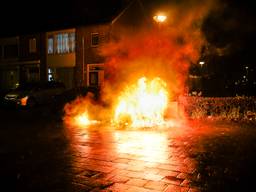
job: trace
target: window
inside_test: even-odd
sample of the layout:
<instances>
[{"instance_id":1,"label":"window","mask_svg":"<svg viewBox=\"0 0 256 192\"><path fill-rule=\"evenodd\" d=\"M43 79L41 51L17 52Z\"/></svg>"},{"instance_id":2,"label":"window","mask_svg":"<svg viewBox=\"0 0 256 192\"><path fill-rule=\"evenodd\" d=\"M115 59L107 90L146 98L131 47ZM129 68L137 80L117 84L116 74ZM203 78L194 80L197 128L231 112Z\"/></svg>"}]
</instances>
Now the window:
<instances>
[{"instance_id":1,"label":"window","mask_svg":"<svg viewBox=\"0 0 256 192\"><path fill-rule=\"evenodd\" d=\"M49 37L48 38L48 54L62 54L75 52L75 33L73 32L71 33L60 33L53 35L55 36Z\"/></svg>"},{"instance_id":2,"label":"window","mask_svg":"<svg viewBox=\"0 0 256 192\"><path fill-rule=\"evenodd\" d=\"M54 80L53 75L53 70L50 68L48 68L48 81L53 81Z\"/></svg>"},{"instance_id":3,"label":"window","mask_svg":"<svg viewBox=\"0 0 256 192\"><path fill-rule=\"evenodd\" d=\"M57 53L59 54L63 52L63 47L62 44L63 46L62 41L62 34L58 34L57 37Z\"/></svg>"},{"instance_id":4,"label":"window","mask_svg":"<svg viewBox=\"0 0 256 192\"><path fill-rule=\"evenodd\" d=\"M49 37L48 40L48 54L53 54L54 46L54 42L53 37Z\"/></svg>"},{"instance_id":5,"label":"window","mask_svg":"<svg viewBox=\"0 0 256 192\"><path fill-rule=\"evenodd\" d=\"M60 33L53 35L55 36L48 37L48 54L62 54L75 52L75 33L73 32L71 33Z\"/></svg>"},{"instance_id":6,"label":"window","mask_svg":"<svg viewBox=\"0 0 256 192\"><path fill-rule=\"evenodd\" d=\"M36 48L36 38L30 38L29 41L29 53L36 53L37 49Z\"/></svg>"},{"instance_id":7,"label":"window","mask_svg":"<svg viewBox=\"0 0 256 192\"><path fill-rule=\"evenodd\" d=\"M97 46L99 43L99 34L97 33L91 33L91 46Z\"/></svg>"},{"instance_id":8,"label":"window","mask_svg":"<svg viewBox=\"0 0 256 192\"><path fill-rule=\"evenodd\" d=\"M75 33L73 32L74 33L70 33L69 36L69 49L70 47L69 51L71 52L75 52Z\"/></svg>"},{"instance_id":9,"label":"window","mask_svg":"<svg viewBox=\"0 0 256 192\"><path fill-rule=\"evenodd\" d=\"M63 35L62 42L62 52L64 53L68 53L69 51L69 44L68 33L64 33Z\"/></svg>"},{"instance_id":10,"label":"window","mask_svg":"<svg viewBox=\"0 0 256 192\"><path fill-rule=\"evenodd\" d=\"M17 58L18 56L18 46L15 44L11 45L5 45L4 48L4 58L6 59L10 59Z\"/></svg>"},{"instance_id":11,"label":"window","mask_svg":"<svg viewBox=\"0 0 256 192\"><path fill-rule=\"evenodd\" d=\"M89 85L92 86L97 86L98 84L98 72L89 72Z\"/></svg>"}]
</instances>

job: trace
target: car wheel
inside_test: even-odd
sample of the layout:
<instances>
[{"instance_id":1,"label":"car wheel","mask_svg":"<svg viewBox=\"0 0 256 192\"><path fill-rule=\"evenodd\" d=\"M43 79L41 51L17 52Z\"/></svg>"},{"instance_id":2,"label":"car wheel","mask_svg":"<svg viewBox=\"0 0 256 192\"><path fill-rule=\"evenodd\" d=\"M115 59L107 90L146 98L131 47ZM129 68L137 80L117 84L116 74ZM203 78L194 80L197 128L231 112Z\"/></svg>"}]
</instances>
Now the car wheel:
<instances>
[{"instance_id":1,"label":"car wheel","mask_svg":"<svg viewBox=\"0 0 256 192\"><path fill-rule=\"evenodd\" d=\"M36 100L33 98L29 98L27 101L27 108L32 108L36 106Z\"/></svg>"}]
</instances>

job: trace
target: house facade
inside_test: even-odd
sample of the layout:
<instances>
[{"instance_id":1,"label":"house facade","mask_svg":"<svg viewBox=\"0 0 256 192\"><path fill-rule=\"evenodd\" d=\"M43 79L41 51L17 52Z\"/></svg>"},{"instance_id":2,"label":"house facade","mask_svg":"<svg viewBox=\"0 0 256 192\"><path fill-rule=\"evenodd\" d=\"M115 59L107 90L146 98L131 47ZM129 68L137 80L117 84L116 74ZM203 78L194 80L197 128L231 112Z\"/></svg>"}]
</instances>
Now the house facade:
<instances>
[{"instance_id":1,"label":"house facade","mask_svg":"<svg viewBox=\"0 0 256 192\"><path fill-rule=\"evenodd\" d=\"M28 81L34 81L45 80L46 69L45 56L45 37L43 33L37 33L39 34L27 35L22 35L13 37L1 38L0 41L1 54L0 59L0 81L1 89L12 89L18 86L20 83Z\"/></svg>"},{"instance_id":2,"label":"house facade","mask_svg":"<svg viewBox=\"0 0 256 192\"><path fill-rule=\"evenodd\" d=\"M4 89L14 88L19 82L20 74L19 55L19 48L18 50L19 44L19 37L7 37L9 38L4 38L0 39L0 80L1 88Z\"/></svg>"},{"instance_id":3,"label":"house facade","mask_svg":"<svg viewBox=\"0 0 256 192\"><path fill-rule=\"evenodd\" d=\"M77 27L77 49L76 56L77 60L76 81L78 86L102 86L104 82L104 60L106 59L99 55L99 50L101 46L110 41L110 35L111 27L108 23L106 24L94 25L83 27Z\"/></svg>"},{"instance_id":4,"label":"house facade","mask_svg":"<svg viewBox=\"0 0 256 192\"><path fill-rule=\"evenodd\" d=\"M129 30L133 31L137 30L142 21L144 16L140 6L137 1L133 1L118 14L107 22L105 21L98 24L94 24L77 26L71 28L55 30L26 35L20 35L13 37L4 38L0 39L1 52L0 59L0 84L1 88L9 89L15 87L22 82L31 81L49 81L54 80L63 82L69 90L76 87L101 86L104 84L104 64L105 58L99 55L99 51L100 47L113 39L118 39L118 36L124 32L129 34Z\"/></svg>"},{"instance_id":5,"label":"house facade","mask_svg":"<svg viewBox=\"0 0 256 192\"><path fill-rule=\"evenodd\" d=\"M46 32L46 48L47 52L46 56L47 80L49 81L54 80L64 82L64 83L68 89L72 88L75 86L74 81L75 76L74 75L76 63L76 31L75 27L70 29L66 29L54 31Z\"/></svg>"},{"instance_id":6,"label":"house facade","mask_svg":"<svg viewBox=\"0 0 256 192\"><path fill-rule=\"evenodd\" d=\"M18 54L19 60L20 77L19 79L22 84L22 82L33 81L46 81L46 72L47 74L46 67L46 48L45 37L45 33L37 33L33 34L25 35L20 35L19 38L19 47L18 45L19 52L19 56Z\"/></svg>"}]
</instances>

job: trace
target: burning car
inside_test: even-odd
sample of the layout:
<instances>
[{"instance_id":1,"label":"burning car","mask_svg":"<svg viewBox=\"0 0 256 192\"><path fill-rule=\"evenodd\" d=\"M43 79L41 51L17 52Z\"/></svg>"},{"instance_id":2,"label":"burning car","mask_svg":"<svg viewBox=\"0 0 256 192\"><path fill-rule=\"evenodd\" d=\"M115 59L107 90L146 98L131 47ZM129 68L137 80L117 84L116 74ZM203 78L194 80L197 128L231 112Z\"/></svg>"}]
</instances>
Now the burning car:
<instances>
[{"instance_id":1,"label":"burning car","mask_svg":"<svg viewBox=\"0 0 256 192\"><path fill-rule=\"evenodd\" d=\"M50 81L51 82L28 82L20 85L15 89L6 94L4 98L4 103L8 105L14 105L28 108L32 108L33 107L40 104L45 104L51 102L55 96L61 95L65 90L65 86L63 83Z\"/></svg>"}]
</instances>

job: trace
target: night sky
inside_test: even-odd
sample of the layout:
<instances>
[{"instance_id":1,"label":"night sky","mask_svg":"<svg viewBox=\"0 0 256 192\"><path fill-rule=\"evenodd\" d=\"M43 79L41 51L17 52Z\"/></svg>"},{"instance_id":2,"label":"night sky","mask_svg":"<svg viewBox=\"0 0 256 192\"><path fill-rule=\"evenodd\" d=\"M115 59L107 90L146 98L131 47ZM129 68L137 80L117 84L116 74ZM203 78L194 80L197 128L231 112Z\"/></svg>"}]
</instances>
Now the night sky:
<instances>
[{"instance_id":1,"label":"night sky","mask_svg":"<svg viewBox=\"0 0 256 192\"><path fill-rule=\"evenodd\" d=\"M25 31L35 31L54 28L56 26L70 26L78 24L83 24L92 23L103 18L106 18L110 15L116 13L118 9L124 7L129 0L111 0L105 1L95 0L91 1L87 0L54 0L35 1L32 3L29 1L14 1L10 0L8 1L1 2L1 9L0 13L1 23L1 28L0 35L10 35ZM207 40L219 46L223 46L231 42L236 43L245 43L243 42L236 42L246 38L251 38L255 32L255 3L252 2L254 1L222 0L220 4L225 6L224 8L220 9L216 12L211 12L205 22L203 28L203 30L207 37ZM145 10L153 9L160 5L185 2L184 0L140 0L145 8Z\"/></svg>"},{"instance_id":2,"label":"night sky","mask_svg":"<svg viewBox=\"0 0 256 192\"><path fill-rule=\"evenodd\" d=\"M11 0L7 1L1 2L1 9L0 13L1 23L1 29L0 34L13 34L25 31L33 31L44 29L50 29L55 26L70 26L78 24L84 24L91 23L114 14L128 2L132 0L110 0L106 1L96 0L91 1L87 0L53 0L35 1L32 3L29 1L14 1ZM221 5L225 5L225 8L220 9L216 12L211 12L205 22L203 30L206 35L208 40L221 46L232 41L237 41L239 37L245 38L255 32L255 3L252 1L225 0L221 0ZM166 4L177 4L186 2L185 0L140 0L145 8L145 11L152 10L156 7ZM194 2L197 0L189 0L188 2Z\"/></svg>"},{"instance_id":3,"label":"night sky","mask_svg":"<svg viewBox=\"0 0 256 192\"><path fill-rule=\"evenodd\" d=\"M212 92L228 92L227 94L235 95L238 91L242 95L256 95L256 73L255 56L256 44L255 5L253 1L231 1L226 0L223 7L215 11L210 12L203 25L202 30L210 46L215 48L215 50L220 50L219 54L210 52L205 56L209 59L208 71L216 80L205 86L210 87L217 87ZM215 86L216 84L220 84L219 86Z\"/></svg>"},{"instance_id":4,"label":"night sky","mask_svg":"<svg viewBox=\"0 0 256 192\"><path fill-rule=\"evenodd\" d=\"M38 31L49 30L60 27L63 28L72 26L77 25L94 23L104 19L116 13L120 8L124 7L126 0L113 0L103 1L95 0L91 1L85 0L45 0L41 1L26 1L5 1L3 4L1 1L1 9L0 13L1 23L1 27L0 36L11 36L14 34L30 32Z\"/></svg>"}]
</instances>

